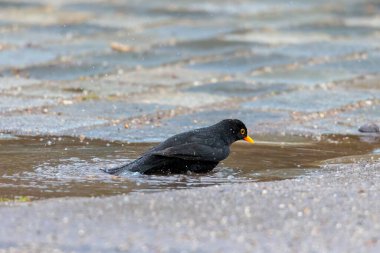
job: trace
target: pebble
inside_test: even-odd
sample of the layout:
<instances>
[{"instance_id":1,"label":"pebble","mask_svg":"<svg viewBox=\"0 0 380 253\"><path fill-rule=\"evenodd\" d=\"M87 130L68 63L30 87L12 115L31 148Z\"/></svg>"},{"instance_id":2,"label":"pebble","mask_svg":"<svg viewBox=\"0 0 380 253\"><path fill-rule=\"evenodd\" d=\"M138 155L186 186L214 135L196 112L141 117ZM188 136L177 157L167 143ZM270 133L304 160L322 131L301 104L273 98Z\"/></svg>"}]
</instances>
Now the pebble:
<instances>
[{"instance_id":1,"label":"pebble","mask_svg":"<svg viewBox=\"0 0 380 253\"><path fill-rule=\"evenodd\" d=\"M376 133L380 132L380 129L378 125L374 123L367 123L363 125L358 129L360 131L358 132L367 133Z\"/></svg>"}]
</instances>

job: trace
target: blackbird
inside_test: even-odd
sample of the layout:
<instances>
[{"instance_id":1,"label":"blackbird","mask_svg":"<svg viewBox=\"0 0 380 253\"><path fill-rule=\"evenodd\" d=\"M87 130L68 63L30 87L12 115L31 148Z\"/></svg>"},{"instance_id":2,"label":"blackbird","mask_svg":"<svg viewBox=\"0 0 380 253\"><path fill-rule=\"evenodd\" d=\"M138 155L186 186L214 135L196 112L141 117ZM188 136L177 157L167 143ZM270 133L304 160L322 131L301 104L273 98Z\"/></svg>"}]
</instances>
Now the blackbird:
<instances>
[{"instance_id":1,"label":"blackbird","mask_svg":"<svg viewBox=\"0 0 380 253\"><path fill-rule=\"evenodd\" d=\"M225 119L214 125L208 127L197 129L172 136L163 142L144 153L141 157L130 163L119 167L102 170L110 174L118 175L126 171L134 172L138 172L142 174L174 174L185 173L189 171L197 173L203 173L210 172L218 163L229 155L230 150L230 146L234 141L243 140L254 144L254 140L247 135L247 129L242 121L235 119Z\"/></svg>"}]
</instances>

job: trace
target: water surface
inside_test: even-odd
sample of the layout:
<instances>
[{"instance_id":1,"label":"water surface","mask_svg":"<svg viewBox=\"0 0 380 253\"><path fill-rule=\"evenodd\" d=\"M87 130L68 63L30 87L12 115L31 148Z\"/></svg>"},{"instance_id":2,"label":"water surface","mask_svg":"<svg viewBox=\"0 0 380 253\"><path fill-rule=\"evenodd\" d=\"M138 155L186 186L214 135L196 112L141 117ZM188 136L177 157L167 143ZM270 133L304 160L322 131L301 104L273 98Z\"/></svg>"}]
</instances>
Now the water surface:
<instances>
[{"instance_id":1,"label":"water surface","mask_svg":"<svg viewBox=\"0 0 380 253\"><path fill-rule=\"evenodd\" d=\"M65 137L43 137L3 136L0 140L0 199L12 199L22 196L27 196L31 199L39 199L55 197L78 196L102 196L144 191L148 192L172 189L179 189L220 184L280 180L302 176L311 173L318 173L322 165L328 162L340 163L347 162L346 156L350 162L379 155L379 141L377 137L341 136L325 136L318 140L296 137L256 136L257 143L253 145L245 142L240 142L233 144L230 156L211 172L199 175L195 174L159 176L150 176L131 173L118 177L109 175L99 170L103 168L109 168L129 162L157 143L129 143L111 142Z\"/></svg>"}]
</instances>

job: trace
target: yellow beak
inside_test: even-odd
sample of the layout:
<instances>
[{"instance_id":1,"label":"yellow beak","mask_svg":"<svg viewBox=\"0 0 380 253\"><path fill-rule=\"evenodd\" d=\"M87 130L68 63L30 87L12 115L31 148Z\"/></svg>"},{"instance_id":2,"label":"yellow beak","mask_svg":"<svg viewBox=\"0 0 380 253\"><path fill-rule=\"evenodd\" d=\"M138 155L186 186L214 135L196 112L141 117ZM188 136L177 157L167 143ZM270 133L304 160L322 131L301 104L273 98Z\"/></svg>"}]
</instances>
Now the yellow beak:
<instances>
[{"instance_id":1,"label":"yellow beak","mask_svg":"<svg viewBox=\"0 0 380 253\"><path fill-rule=\"evenodd\" d=\"M247 136L247 137L242 138L246 141L250 143L254 143L254 141L251 137Z\"/></svg>"}]
</instances>

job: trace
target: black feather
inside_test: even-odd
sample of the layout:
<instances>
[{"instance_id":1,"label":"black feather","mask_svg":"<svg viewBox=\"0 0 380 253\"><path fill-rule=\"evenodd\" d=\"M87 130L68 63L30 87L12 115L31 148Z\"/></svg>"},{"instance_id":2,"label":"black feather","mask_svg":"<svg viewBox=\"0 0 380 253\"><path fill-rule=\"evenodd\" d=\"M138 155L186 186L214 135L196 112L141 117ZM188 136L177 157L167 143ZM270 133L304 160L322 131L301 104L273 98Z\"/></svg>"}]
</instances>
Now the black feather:
<instances>
[{"instance_id":1,"label":"black feather","mask_svg":"<svg viewBox=\"0 0 380 253\"><path fill-rule=\"evenodd\" d=\"M209 172L222 160L228 157L230 150L230 145L235 141L243 139L246 135L247 130L244 124L239 120L224 120L214 125L178 134L169 138L163 142L149 150L136 160L130 163L114 168L102 170L110 174L118 175L126 171L135 172L139 172L143 174L158 174L185 173L188 171L199 173ZM241 134L241 129L244 129L245 135Z\"/></svg>"}]
</instances>

